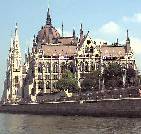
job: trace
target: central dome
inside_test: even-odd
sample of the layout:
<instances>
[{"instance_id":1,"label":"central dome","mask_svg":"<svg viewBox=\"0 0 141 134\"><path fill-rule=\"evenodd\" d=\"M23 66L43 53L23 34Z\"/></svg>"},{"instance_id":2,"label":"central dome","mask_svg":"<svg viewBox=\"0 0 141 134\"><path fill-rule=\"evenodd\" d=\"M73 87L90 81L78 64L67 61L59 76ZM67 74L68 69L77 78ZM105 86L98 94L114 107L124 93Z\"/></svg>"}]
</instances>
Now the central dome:
<instances>
[{"instance_id":1,"label":"central dome","mask_svg":"<svg viewBox=\"0 0 141 134\"><path fill-rule=\"evenodd\" d=\"M58 39L59 37L60 39L60 34L59 33L54 27L50 25L47 25L43 27L42 28L38 33L37 38L38 43L45 43L43 44L49 43L53 43L53 44L57 43Z\"/></svg>"},{"instance_id":2,"label":"central dome","mask_svg":"<svg viewBox=\"0 0 141 134\"><path fill-rule=\"evenodd\" d=\"M41 30L38 32L37 39L37 43L45 44L49 43L47 44L51 43L56 44L58 40L59 37L60 39L60 35L59 32L54 28L56 27L53 27L51 23L51 19L49 9L48 7L47 17L46 24L43 28L42 26Z\"/></svg>"}]
</instances>

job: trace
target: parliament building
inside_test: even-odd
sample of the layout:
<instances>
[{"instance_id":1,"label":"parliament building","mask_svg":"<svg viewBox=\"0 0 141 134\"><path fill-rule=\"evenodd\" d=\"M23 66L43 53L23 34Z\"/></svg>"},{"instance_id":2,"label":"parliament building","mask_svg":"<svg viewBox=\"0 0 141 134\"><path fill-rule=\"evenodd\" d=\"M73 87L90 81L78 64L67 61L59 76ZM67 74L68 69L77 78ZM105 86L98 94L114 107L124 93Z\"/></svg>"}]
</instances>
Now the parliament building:
<instances>
[{"instance_id":1,"label":"parliament building","mask_svg":"<svg viewBox=\"0 0 141 134\"><path fill-rule=\"evenodd\" d=\"M47 16L45 25L41 27L41 28L37 34L33 39L33 43L31 51L29 50L25 55L25 59L22 59L20 48L20 44L18 32L18 28L17 24L16 24L14 37L11 38L11 42L10 46L9 53L7 60L7 65L6 78L4 84L3 101L8 102L15 102L21 99L21 98L33 100L32 101L36 101L36 98L39 93L46 93L51 94L59 91L56 87L56 83L62 76L65 70L69 69L73 73L74 73L76 78L78 82L78 86L81 87L81 82L84 78L84 74L92 72L93 70L97 70L101 64L107 64L112 62L116 62L126 67L131 66L136 69L135 59L131 47L130 43L130 39L128 35L128 29L127 34L126 40L124 44L119 44L118 40L114 44L102 43L98 44L93 38L89 36L89 31L86 33L83 32L83 26L81 23L80 30L80 34L77 38L74 28L72 32L72 36L66 38L63 33L64 32L63 23L62 26L62 33L59 33L55 27L53 26L49 8L48 9Z\"/></svg>"}]
</instances>

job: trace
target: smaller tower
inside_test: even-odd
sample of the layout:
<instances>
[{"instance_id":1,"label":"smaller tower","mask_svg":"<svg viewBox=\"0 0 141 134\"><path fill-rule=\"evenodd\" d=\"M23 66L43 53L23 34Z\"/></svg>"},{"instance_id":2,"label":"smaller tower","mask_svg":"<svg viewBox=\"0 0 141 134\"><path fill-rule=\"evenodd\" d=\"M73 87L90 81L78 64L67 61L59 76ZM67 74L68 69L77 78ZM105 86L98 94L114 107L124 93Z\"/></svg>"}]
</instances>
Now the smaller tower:
<instances>
[{"instance_id":1,"label":"smaller tower","mask_svg":"<svg viewBox=\"0 0 141 134\"><path fill-rule=\"evenodd\" d=\"M21 98L22 94L22 68L20 48L19 41L18 30L18 26L16 22L15 30L15 34L13 38L11 38L11 45L9 51L8 61L7 66L6 78L5 82L6 80L5 90L6 94L5 98L6 98L5 100L9 102L15 102L19 100Z\"/></svg>"},{"instance_id":2,"label":"smaller tower","mask_svg":"<svg viewBox=\"0 0 141 134\"><path fill-rule=\"evenodd\" d=\"M64 35L63 36L64 32L63 34L64 31L64 25L62 20L62 38Z\"/></svg>"},{"instance_id":3,"label":"smaller tower","mask_svg":"<svg viewBox=\"0 0 141 134\"><path fill-rule=\"evenodd\" d=\"M50 13L50 9L48 8L47 14L46 25L50 25L51 26L52 25L51 20Z\"/></svg>"},{"instance_id":4,"label":"smaller tower","mask_svg":"<svg viewBox=\"0 0 141 134\"><path fill-rule=\"evenodd\" d=\"M130 41L128 29L127 28L127 33L126 46L126 53L130 53L129 52L131 49L130 45Z\"/></svg>"},{"instance_id":5,"label":"smaller tower","mask_svg":"<svg viewBox=\"0 0 141 134\"><path fill-rule=\"evenodd\" d=\"M83 37L83 27L81 22L80 33L80 43L82 41Z\"/></svg>"},{"instance_id":6,"label":"smaller tower","mask_svg":"<svg viewBox=\"0 0 141 134\"><path fill-rule=\"evenodd\" d=\"M76 37L75 30L73 27L73 38L75 38Z\"/></svg>"},{"instance_id":7,"label":"smaller tower","mask_svg":"<svg viewBox=\"0 0 141 134\"><path fill-rule=\"evenodd\" d=\"M119 43L119 39L117 37L117 46Z\"/></svg>"}]
</instances>

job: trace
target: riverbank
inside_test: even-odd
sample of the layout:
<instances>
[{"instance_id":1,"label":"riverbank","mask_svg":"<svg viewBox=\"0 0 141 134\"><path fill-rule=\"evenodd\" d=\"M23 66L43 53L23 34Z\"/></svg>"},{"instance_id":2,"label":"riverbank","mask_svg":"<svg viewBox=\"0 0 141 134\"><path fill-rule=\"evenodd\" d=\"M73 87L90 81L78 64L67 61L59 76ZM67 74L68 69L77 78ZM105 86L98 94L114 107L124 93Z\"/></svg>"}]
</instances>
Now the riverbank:
<instances>
[{"instance_id":1,"label":"riverbank","mask_svg":"<svg viewBox=\"0 0 141 134\"><path fill-rule=\"evenodd\" d=\"M78 102L74 101L68 102L57 102L51 103L37 104L33 104L15 105L1 105L0 108L0 112L3 113L19 113L30 114L34 114L57 115L63 115L67 116L68 114L69 116L80 115L87 116L104 117L114 116L119 117L141 117L141 98L125 98L123 99L111 99L95 101L82 101Z\"/></svg>"}]
</instances>

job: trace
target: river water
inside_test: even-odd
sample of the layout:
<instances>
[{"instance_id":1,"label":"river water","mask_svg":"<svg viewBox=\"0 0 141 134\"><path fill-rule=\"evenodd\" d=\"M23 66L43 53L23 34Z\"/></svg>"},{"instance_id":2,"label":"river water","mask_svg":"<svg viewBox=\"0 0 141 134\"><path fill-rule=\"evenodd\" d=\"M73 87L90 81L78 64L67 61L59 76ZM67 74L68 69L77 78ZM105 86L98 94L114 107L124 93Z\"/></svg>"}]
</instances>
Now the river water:
<instances>
[{"instance_id":1,"label":"river water","mask_svg":"<svg viewBox=\"0 0 141 134\"><path fill-rule=\"evenodd\" d=\"M108 118L99 118L93 117L73 116L53 116L29 115L25 115L19 114L21 115L15 114L0 114L0 134L141 134L141 118Z\"/></svg>"}]
</instances>

